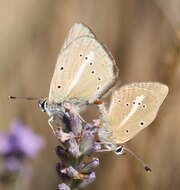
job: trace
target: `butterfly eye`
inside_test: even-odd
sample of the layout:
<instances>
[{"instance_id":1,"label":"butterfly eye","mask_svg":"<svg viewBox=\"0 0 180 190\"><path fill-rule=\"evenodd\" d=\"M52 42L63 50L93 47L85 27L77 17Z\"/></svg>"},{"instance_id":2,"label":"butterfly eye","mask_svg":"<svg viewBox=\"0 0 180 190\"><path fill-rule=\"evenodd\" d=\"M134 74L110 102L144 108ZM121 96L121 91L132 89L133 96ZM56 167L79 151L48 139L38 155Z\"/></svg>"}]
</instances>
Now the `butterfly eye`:
<instances>
[{"instance_id":1,"label":"butterfly eye","mask_svg":"<svg viewBox=\"0 0 180 190\"><path fill-rule=\"evenodd\" d=\"M139 107L141 104L141 102L138 102Z\"/></svg>"},{"instance_id":2,"label":"butterfly eye","mask_svg":"<svg viewBox=\"0 0 180 190\"><path fill-rule=\"evenodd\" d=\"M117 150L116 148L115 152L117 155L121 155L125 153L124 152L123 146L119 146L121 147L117 147Z\"/></svg>"},{"instance_id":3,"label":"butterfly eye","mask_svg":"<svg viewBox=\"0 0 180 190\"><path fill-rule=\"evenodd\" d=\"M94 63L90 62L89 64L92 65Z\"/></svg>"},{"instance_id":4,"label":"butterfly eye","mask_svg":"<svg viewBox=\"0 0 180 190\"><path fill-rule=\"evenodd\" d=\"M80 57L82 57L82 54L80 54Z\"/></svg>"},{"instance_id":5,"label":"butterfly eye","mask_svg":"<svg viewBox=\"0 0 180 190\"><path fill-rule=\"evenodd\" d=\"M59 86L58 84L57 88L61 88L60 84Z\"/></svg>"},{"instance_id":6,"label":"butterfly eye","mask_svg":"<svg viewBox=\"0 0 180 190\"><path fill-rule=\"evenodd\" d=\"M86 56L85 59L86 60L89 58Z\"/></svg>"},{"instance_id":7,"label":"butterfly eye","mask_svg":"<svg viewBox=\"0 0 180 190\"><path fill-rule=\"evenodd\" d=\"M61 67L60 70L63 70L64 68L65 67Z\"/></svg>"},{"instance_id":8,"label":"butterfly eye","mask_svg":"<svg viewBox=\"0 0 180 190\"><path fill-rule=\"evenodd\" d=\"M135 106L136 102L135 101L132 102Z\"/></svg>"},{"instance_id":9,"label":"butterfly eye","mask_svg":"<svg viewBox=\"0 0 180 190\"><path fill-rule=\"evenodd\" d=\"M98 90L101 88L98 86L97 89Z\"/></svg>"},{"instance_id":10,"label":"butterfly eye","mask_svg":"<svg viewBox=\"0 0 180 190\"><path fill-rule=\"evenodd\" d=\"M90 73L95 74L95 71L94 70Z\"/></svg>"},{"instance_id":11,"label":"butterfly eye","mask_svg":"<svg viewBox=\"0 0 180 190\"><path fill-rule=\"evenodd\" d=\"M118 153L122 151L122 147L117 147L119 148L115 151L117 152L118 152Z\"/></svg>"},{"instance_id":12,"label":"butterfly eye","mask_svg":"<svg viewBox=\"0 0 180 190\"><path fill-rule=\"evenodd\" d=\"M98 79L100 82L102 80L99 76Z\"/></svg>"}]
</instances>

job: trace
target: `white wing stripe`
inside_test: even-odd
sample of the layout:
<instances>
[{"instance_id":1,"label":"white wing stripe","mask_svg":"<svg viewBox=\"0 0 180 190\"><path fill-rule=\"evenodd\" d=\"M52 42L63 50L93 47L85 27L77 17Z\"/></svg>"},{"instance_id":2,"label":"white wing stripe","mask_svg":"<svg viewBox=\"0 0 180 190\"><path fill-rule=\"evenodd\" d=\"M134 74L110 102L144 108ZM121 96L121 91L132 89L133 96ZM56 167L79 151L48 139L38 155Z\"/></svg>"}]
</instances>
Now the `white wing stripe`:
<instances>
[{"instance_id":1,"label":"white wing stripe","mask_svg":"<svg viewBox=\"0 0 180 190\"><path fill-rule=\"evenodd\" d=\"M77 82L79 82L79 80L81 76L82 75L85 68L91 60L92 61L93 61L95 56L94 57L94 52L91 51L88 55L84 56L87 57L88 57L88 59L84 61L84 62L79 69L75 76L73 81L72 82L70 86L67 94L69 94L74 87L76 86Z\"/></svg>"},{"instance_id":2,"label":"white wing stripe","mask_svg":"<svg viewBox=\"0 0 180 190\"><path fill-rule=\"evenodd\" d=\"M137 110L139 106L138 107L138 103L137 103L134 105L133 106L131 110L128 114L127 117L124 118L121 123L119 127L120 127L126 123L130 118L130 117L134 116L133 115ZM137 96L135 100L135 102L141 102L141 104L144 98L144 97L142 94L141 96Z\"/></svg>"}]
</instances>

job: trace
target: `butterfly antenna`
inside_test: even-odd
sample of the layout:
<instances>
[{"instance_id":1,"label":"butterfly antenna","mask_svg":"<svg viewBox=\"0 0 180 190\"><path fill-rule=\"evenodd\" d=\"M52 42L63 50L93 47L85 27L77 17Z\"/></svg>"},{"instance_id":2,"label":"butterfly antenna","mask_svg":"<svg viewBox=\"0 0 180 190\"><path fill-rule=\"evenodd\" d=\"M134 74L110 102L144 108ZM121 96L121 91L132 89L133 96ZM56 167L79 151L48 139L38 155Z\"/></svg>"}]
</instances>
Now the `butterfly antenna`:
<instances>
[{"instance_id":1,"label":"butterfly antenna","mask_svg":"<svg viewBox=\"0 0 180 190\"><path fill-rule=\"evenodd\" d=\"M129 148L123 147L123 150L127 151L129 153L134 157L135 157L135 160L136 158L147 172L151 172L152 171L151 168L146 165L143 160L142 160L131 150Z\"/></svg>"},{"instance_id":2,"label":"butterfly antenna","mask_svg":"<svg viewBox=\"0 0 180 190\"><path fill-rule=\"evenodd\" d=\"M40 100L44 98L38 97L19 97L13 96L9 96L9 99L19 99L32 100Z\"/></svg>"}]
</instances>

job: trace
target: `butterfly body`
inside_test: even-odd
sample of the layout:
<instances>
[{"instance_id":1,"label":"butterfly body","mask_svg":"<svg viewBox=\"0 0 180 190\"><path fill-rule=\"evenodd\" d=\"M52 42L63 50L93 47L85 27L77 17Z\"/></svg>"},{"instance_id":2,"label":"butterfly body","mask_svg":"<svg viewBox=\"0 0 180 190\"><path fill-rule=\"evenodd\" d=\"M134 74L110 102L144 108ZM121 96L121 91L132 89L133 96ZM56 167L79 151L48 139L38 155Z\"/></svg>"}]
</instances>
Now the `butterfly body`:
<instances>
[{"instance_id":1,"label":"butterfly body","mask_svg":"<svg viewBox=\"0 0 180 190\"><path fill-rule=\"evenodd\" d=\"M63 101L59 103L50 103L50 105L46 99L45 99L41 101L39 101L39 108L40 108L42 112L46 112L49 116L50 117L52 117L58 115L62 117L64 115L62 114L66 112L66 109L73 109L75 110L73 111L78 113L79 109L78 111L79 106L83 107L83 105L77 103L79 102L75 100L68 101L70 102L66 101Z\"/></svg>"},{"instance_id":2,"label":"butterfly body","mask_svg":"<svg viewBox=\"0 0 180 190\"><path fill-rule=\"evenodd\" d=\"M148 126L153 122L162 103L167 95L168 91L168 86L155 82L145 82L143 83L135 83L123 86L115 91L114 90L108 111L102 104L100 107L102 114L102 126L99 130L99 137L102 142L104 142L105 146L109 149L116 150L117 147L130 140L142 130Z\"/></svg>"}]
</instances>

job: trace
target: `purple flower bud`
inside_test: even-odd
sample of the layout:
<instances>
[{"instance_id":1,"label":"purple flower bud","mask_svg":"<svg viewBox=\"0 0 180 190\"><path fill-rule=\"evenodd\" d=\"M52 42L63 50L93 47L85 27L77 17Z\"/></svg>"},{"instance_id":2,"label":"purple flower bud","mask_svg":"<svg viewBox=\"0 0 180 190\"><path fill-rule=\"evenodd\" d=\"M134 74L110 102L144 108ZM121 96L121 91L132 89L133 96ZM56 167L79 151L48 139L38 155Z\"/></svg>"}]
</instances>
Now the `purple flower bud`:
<instances>
[{"instance_id":1,"label":"purple flower bud","mask_svg":"<svg viewBox=\"0 0 180 190\"><path fill-rule=\"evenodd\" d=\"M67 153L63 148L63 147L59 145L57 146L56 146L55 150L57 155L61 158L61 157L66 155Z\"/></svg>"},{"instance_id":2,"label":"purple flower bud","mask_svg":"<svg viewBox=\"0 0 180 190\"><path fill-rule=\"evenodd\" d=\"M84 130L83 133L82 137L83 135L80 145L80 151L83 153L87 152L87 150L88 150L92 147L94 140L95 137L92 131L88 130Z\"/></svg>"},{"instance_id":3,"label":"purple flower bud","mask_svg":"<svg viewBox=\"0 0 180 190\"><path fill-rule=\"evenodd\" d=\"M56 131L56 135L58 139L59 140L63 143L71 138L72 138L73 134L71 133L64 132L60 126Z\"/></svg>"},{"instance_id":4,"label":"purple flower bud","mask_svg":"<svg viewBox=\"0 0 180 190\"><path fill-rule=\"evenodd\" d=\"M99 165L99 159L97 158L93 158L90 162L85 164L84 162L84 164L79 167L81 168L79 168L82 173L87 173L91 171Z\"/></svg>"},{"instance_id":5,"label":"purple flower bud","mask_svg":"<svg viewBox=\"0 0 180 190\"><path fill-rule=\"evenodd\" d=\"M101 150L101 145L97 143L95 144L93 144L90 148L89 146L89 150L88 148L84 154L91 154L96 152L100 152L98 151Z\"/></svg>"},{"instance_id":6,"label":"purple flower bud","mask_svg":"<svg viewBox=\"0 0 180 190\"><path fill-rule=\"evenodd\" d=\"M69 157L68 152L64 150L61 146L57 146L55 150L57 155L62 161L64 163L68 163L69 159Z\"/></svg>"},{"instance_id":7,"label":"purple flower bud","mask_svg":"<svg viewBox=\"0 0 180 190\"><path fill-rule=\"evenodd\" d=\"M90 172L92 173L89 173L85 179L80 183L79 187L82 188L86 187L88 185L93 182L96 178L95 172Z\"/></svg>"},{"instance_id":8,"label":"purple flower bud","mask_svg":"<svg viewBox=\"0 0 180 190\"><path fill-rule=\"evenodd\" d=\"M79 147L77 143L75 138L74 137L70 139L66 142L66 144L68 148L69 153L74 157L76 157L76 158L80 156L81 156L81 154L79 150Z\"/></svg>"},{"instance_id":9,"label":"purple flower bud","mask_svg":"<svg viewBox=\"0 0 180 190\"><path fill-rule=\"evenodd\" d=\"M56 170L59 176L60 174L61 176L61 170L63 167L62 168L62 163L60 162L59 161L56 165Z\"/></svg>"},{"instance_id":10,"label":"purple flower bud","mask_svg":"<svg viewBox=\"0 0 180 190\"><path fill-rule=\"evenodd\" d=\"M67 181L70 180L70 177L63 171L64 169L63 170L64 166L61 162L58 162L56 165L56 170L58 175L63 181Z\"/></svg>"},{"instance_id":11,"label":"purple flower bud","mask_svg":"<svg viewBox=\"0 0 180 190\"><path fill-rule=\"evenodd\" d=\"M82 128L81 119L80 121L79 115L71 113L72 112L69 112L70 122L71 129L74 135L77 136L80 134L81 134Z\"/></svg>"},{"instance_id":12,"label":"purple flower bud","mask_svg":"<svg viewBox=\"0 0 180 190\"><path fill-rule=\"evenodd\" d=\"M72 167L72 166L69 167L64 170L64 173L68 175L68 176L72 178L78 176L79 174L79 172Z\"/></svg>"},{"instance_id":13,"label":"purple flower bud","mask_svg":"<svg viewBox=\"0 0 180 190\"><path fill-rule=\"evenodd\" d=\"M62 183L58 185L58 190L72 190L68 187L70 186L68 186L64 183Z\"/></svg>"}]
</instances>

